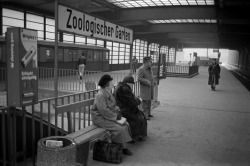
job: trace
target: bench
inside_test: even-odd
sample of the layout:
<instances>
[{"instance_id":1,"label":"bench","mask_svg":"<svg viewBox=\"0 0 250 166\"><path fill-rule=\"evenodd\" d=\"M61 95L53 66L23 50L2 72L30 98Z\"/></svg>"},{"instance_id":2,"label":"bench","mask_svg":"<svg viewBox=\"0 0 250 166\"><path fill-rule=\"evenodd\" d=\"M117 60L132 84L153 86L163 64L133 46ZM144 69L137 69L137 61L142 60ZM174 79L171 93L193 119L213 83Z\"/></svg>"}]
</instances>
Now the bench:
<instances>
[{"instance_id":1,"label":"bench","mask_svg":"<svg viewBox=\"0 0 250 166\"><path fill-rule=\"evenodd\" d=\"M94 99L89 99L87 100L81 101L64 105L58 106L57 105L57 110L58 114L63 113L67 113L68 124L68 128L69 134L65 136L65 137L73 139L77 145L76 159L77 165L82 166L87 166L89 155L91 145L98 139L102 139L105 135L109 133L106 129L101 128L94 125L91 125L77 131L73 131L72 126L71 112L76 112L80 109L84 107L88 107L90 114L90 106L93 105Z\"/></svg>"}]
</instances>

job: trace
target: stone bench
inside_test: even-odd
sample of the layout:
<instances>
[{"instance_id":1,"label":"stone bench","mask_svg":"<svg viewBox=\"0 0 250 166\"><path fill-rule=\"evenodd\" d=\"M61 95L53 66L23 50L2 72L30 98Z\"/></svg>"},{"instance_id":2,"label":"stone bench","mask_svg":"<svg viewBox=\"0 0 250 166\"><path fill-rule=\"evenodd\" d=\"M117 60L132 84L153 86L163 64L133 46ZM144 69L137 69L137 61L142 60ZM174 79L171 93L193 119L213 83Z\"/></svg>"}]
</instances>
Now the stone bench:
<instances>
[{"instance_id":1,"label":"stone bench","mask_svg":"<svg viewBox=\"0 0 250 166\"><path fill-rule=\"evenodd\" d=\"M92 143L99 139L103 139L103 137L109 132L105 129L101 128L94 125L89 126L74 132L72 132L72 124L71 113L76 111L83 107L89 107L89 110L91 105L93 105L94 99L89 99L87 100L81 101L73 103L60 106L57 107L57 110L58 114L63 113L67 113L68 121L68 126L69 134L65 136L65 137L73 139L74 141L77 145L76 159L77 165L82 166L82 165L87 166L91 144Z\"/></svg>"}]
</instances>

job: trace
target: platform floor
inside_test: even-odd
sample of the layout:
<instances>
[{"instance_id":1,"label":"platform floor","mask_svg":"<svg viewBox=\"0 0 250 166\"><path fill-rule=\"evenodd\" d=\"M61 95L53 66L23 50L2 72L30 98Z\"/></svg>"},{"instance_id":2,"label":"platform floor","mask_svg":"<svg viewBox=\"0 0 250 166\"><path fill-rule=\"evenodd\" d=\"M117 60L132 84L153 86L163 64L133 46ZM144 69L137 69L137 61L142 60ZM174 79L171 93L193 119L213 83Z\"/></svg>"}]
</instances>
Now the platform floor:
<instances>
[{"instance_id":1,"label":"platform floor","mask_svg":"<svg viewBox=\"0 0 250 166\"><path fill-rule=\"evenodd\" d=\"M250 166L250 92L228 71L222 67L220 83L215 92L211 90L207 83L208 79L207 68L200 67L198 75L192 78L168 78L160 80L159 91L159 99L161 104L153 112L154 117L148 122L148 136L146 141L128 145L128 148L133 152L133 156L123 156L123 162L119 165L124 166ZM106 166L115 164L104 163L92 160L90 155L89 166Z\"/></svg>"}]
</instances>

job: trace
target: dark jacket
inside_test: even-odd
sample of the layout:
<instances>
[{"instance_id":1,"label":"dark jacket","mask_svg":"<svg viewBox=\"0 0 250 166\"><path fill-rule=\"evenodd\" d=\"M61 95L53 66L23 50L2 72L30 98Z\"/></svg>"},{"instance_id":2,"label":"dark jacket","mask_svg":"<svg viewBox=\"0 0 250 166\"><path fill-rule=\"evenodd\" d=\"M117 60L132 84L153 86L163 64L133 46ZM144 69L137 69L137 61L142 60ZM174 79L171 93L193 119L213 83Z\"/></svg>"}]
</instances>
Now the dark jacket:
<instances>
[{"instance_id":1,"label":"dark jacket","mask_svg":"<svg viewBox=\"0 0 250 166\"><path fill-rule=\"evenodd\" d=\"M130 126L132 133L132 137L142 136L146 136L147 134L147 121L143 112L138 109L138 104L139 106L141 102L139 98L135 97L132 90L130 86L125 83L120 82L117 86L114 92L117 104L120 108L122 116L126 118Z\"/></svg>"},{"instance_id":2,"label":"dark jacket","mask_svg":"<svg viewBox=\"0 0 250 166\"><path fill-rule=\"evenodd\" d=\"M116 100L117 104L120 108L123 116L127 119L131 119L136 120L136 117L133 115L136 114L138 110L139 112L138 108L138 104L139 106L141 102L139 98L135 97L135 96L132 91L131 87L125 83L120 82L117 86L114 93Z\"/></svg>"},{"instance_id":3,"label":"dark jacket","mask_svg":"<svg viewBox=\"0 0 250 166\"><path fill-rule=\"evenodd\" d=\"M218 63L214 63L216 64L211 64L208 69L209 76L208 83L210 85L214 84L213 83L214 80L215 82L215 84L218 85L219 83L219 81L221 69ZM215 80L212 79L216 78L215 79Z\"/></svg>"},{"instance_id":4,"label":"dark jacket","mask_svg":"<svg viewBox=\"0 0 250 166\"><path fill-rule=\"evenodd\" d=\"M78 65L84 64L85 66L86 64L86 57L85 56L81 56L78 61Z\"/></svg>"}]
</instances>

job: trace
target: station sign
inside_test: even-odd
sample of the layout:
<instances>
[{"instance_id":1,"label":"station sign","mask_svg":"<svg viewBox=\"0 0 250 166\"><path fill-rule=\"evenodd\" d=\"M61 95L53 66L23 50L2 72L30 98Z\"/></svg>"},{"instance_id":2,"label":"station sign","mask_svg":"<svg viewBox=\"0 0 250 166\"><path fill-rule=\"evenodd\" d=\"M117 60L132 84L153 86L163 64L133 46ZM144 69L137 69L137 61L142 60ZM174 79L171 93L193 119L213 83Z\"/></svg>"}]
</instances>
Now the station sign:
<instances>
[{"instance_id":1,"label":"station sign","mask_svg":"<svg viewBox=\"0 0 250 166\"><path fill-rule=\"evenodd\" d=\"M38 103L38 68L37 45L37 31L33 30L15 27L16 28L7 28L7 43L6 41L7 55L7 105L10 106L19 107Z\"/></svg>"},{"instance_id":2,"label":"station sign","mask_svg":"<svg viewBox=\"0 0 250 166\"><path fill-rule=\"evenodd\" d=\"M62 31L68 32L84 36L92 37L107 40L114 41L122 43L131 44L133 43L133 31L130 29L114 24L110 22L106 21L100 19L67 7L60 5L58 5L58 29Z\"/></svg>"}]
</instances>

